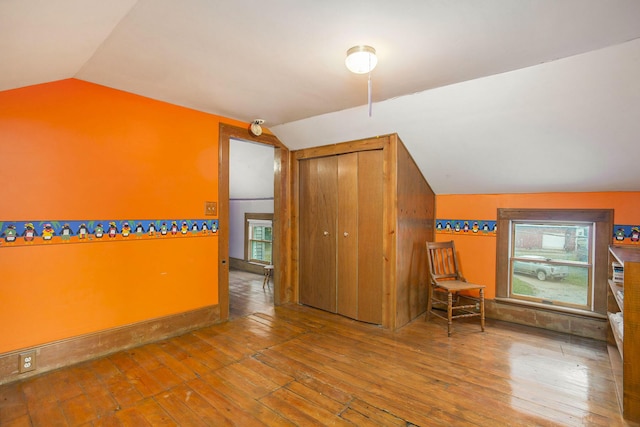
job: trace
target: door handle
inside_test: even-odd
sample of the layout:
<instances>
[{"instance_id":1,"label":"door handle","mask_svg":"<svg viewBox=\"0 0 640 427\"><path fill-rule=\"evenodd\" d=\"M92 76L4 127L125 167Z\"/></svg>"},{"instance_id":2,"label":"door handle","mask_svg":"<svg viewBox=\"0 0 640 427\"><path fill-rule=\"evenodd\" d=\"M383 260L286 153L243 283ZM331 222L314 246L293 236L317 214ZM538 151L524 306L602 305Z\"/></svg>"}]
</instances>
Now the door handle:
<instances>
[{"instance_id":1,"label":"door handle","mask_svg":"<svg viewBox=\"0 0 640 427\"><path fill-rule=\"evenodd\" d=\"M324 236L328 236L329 234L329 232L328 231L324 231L323 234Z\"/></svg>"},{"instance_id":2,"label":"door handle","mask_svg":"<svg viewBox=\"0 0 640 427\"><path fill-rule=\"evenodd\" d=\"M347 232L345 232L343 233L344 237L348 237L349 235L349 233Z\"/></svg>"}]
</instances>

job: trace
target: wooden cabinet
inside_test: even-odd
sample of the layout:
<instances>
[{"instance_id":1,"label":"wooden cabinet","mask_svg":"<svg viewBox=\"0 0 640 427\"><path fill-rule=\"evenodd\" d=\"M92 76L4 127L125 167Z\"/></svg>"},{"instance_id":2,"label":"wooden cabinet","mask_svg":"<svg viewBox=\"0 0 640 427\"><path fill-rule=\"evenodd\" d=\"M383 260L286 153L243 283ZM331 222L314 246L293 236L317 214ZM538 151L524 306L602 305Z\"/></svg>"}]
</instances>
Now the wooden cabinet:
<instances>
[{"instance_id":1,"label":"wooden cabinet","mask_svg":"<svg viewBox=\"0 0 640 427\"><path fill-rule=\"evenodd\" d=\"M611 246L609 250L610 256L610 267L607 309L609 318L608 339L610 358L617 388L618 396L624 418L636 422L640 422L640 248L625 246ZM622 283L616 283L613 279L612 266L613 261L618 263L624 267L624 278Z\"/></svg>"},{"instance_id":2,"label":"wooden cabinet","mask_svg":"<svg viewBox=\"0 0 640 427\"><path fill-rule=\"evenodd\" d=\"M300 198L300 238L301 242L300 259L301 285L299 302L359 320L378 324L382 322L382 201L383 183L382 166L383 150L371 150L331 156L301 160L299 166Z\"/></svg>"},{"instance_id":3,"label":"wooden cabinet","mask_svg":"<svg viewBox=\"0 0 640 427\"><path fill-rule=\"evenodd\" d=\"M428 272L425 241L434 241L435 195L396 134L300 150L293 152L292 179L294 202L292 208L292 227L296 236L291 246L294 284L300 303L343 315L354 319L377 324L389 329L396 329L424 313L426 305Z\"/></svg>"}]
</instances>

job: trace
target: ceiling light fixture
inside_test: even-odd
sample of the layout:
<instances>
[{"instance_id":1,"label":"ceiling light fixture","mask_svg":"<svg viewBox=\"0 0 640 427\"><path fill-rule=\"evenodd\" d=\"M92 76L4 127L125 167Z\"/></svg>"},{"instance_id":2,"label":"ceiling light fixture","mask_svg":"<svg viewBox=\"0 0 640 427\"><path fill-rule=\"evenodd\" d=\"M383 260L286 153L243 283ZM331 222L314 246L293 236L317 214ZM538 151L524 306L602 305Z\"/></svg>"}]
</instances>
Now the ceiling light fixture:
<instances>
[{"instance_id":1,"label":"ceiling light fixture","mask_svg":"<svg viewBox=\"0 0 640 427\"><path fill-rule=\"evenodd\" d=\"M347 50L347 56L345 62L347 68L353 73L360 74L370 73L374 69L377 64L376 50L373 47L364 45L358 45L360 46L355 46Z\"/></svg>"},{"instance_id":2,"label":"ceiling light fixture","mask_svg":"<svg viewBox=\"0 0 640 427\"><path fill-rule=\"evenodd\" d=\"M372 93L371 72L377 64L377 58L375 49L373 47L365 45L358 45L347 50L347 55L345 62L346 67L352 72L358 74L364 74L368 73L368 109L369 117L371 117L372 111Z\"/></svg>"},{"instance_id":3,"label":"ceiling light fixture","mask_svg":"<svg viewBox=\"0 0 640 427\"><path fill-rule=\"evenodd\" d=\"M250 123L249 130L251 134L257 137L261 135L262 134L262 130L261 125L266 121L262 119L255 119L254 121Z\"/></svg>"}]
</instances>

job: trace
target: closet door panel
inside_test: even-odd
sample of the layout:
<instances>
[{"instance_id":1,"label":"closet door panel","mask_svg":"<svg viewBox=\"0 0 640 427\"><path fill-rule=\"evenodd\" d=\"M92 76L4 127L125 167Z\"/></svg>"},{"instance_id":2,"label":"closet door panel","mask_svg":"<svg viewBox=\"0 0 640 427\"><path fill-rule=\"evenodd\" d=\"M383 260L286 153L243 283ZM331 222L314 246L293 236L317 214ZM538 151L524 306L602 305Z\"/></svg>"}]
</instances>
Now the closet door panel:
<instances>
[{"instance_id":1,"label":"closet door panel","mask_svg":"<svg viewBox=\"0 0 640 427\"><path fill-rule=\"evenodd\" d=\"M336 312L336 237L337 187L337 161L336 156L303 160L299 161L299 176L300 180L299 193L300 230L299 240L300 266L299 291L301 303L332 312Z\"/></svg>"},{"instance_id":2,"label":"closet door panel","mask_svg":"<svg viewBox=\"0 0 640 427\"><path fill-rule=\"evenodd\" d=\"M356 319L358 315L358 285L358 208L358 153L351 153L338 156L338 205L337 266L337 278L338 282L337 291L337 312L342 315Z\"/></svg>"},{"instance_id":3,"label":"closet door panel","mask_svg":"<svg viewBox=\"0 0 640 427\"><path fill-rule=\"evenodd\" d=\"M358 268L358 320L378 324L382 324L383 261L383 150L358 152L358 250L357 264Z\"/></svg>"}]
</instances>

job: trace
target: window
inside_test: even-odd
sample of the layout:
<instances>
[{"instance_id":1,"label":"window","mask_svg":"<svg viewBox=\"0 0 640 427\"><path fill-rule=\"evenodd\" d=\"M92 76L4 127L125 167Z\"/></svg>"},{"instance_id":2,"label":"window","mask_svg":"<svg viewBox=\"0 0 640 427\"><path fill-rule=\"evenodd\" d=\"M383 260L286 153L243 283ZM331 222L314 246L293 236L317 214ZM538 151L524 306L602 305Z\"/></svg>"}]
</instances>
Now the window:
<instances>
[{"instance_id":1,"label":"window","mask_svg":"<svg viewBox=\"0 0 640 427\"><path fill-rule=\"evenodd\" d=\"M592 305L593 245L589 238L594 227L594 223L559 223L552 221L512 221L510 245L510 297L535 302L591 310Z\"/></svg>"},{"instance_id":2,"label":"window","mask_svg":"<svg viewBox=\"0 0 640 427\"><path fill-rule=\"evenodd\" d=\"M613 214L612 210L555 210L533 209L498 209L497 271L497 294L498 300L537 306L562 311L571 311L575 310L602 313L606 312L607 249L611 242Z\"/></svg>"},{"instance_id":3,"label":"window","mask_svg":"<svg viewBox=\"0 0 640 427\"><path fill-rule=\"evenodd\" d=\"M255 213L245 213L245 245L246 261L260 263L269 265L272 264L272 232L273 228L272 224L273 218L273 214Z\"/></svg>"}]
</instances>

